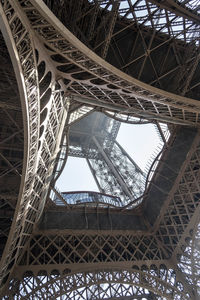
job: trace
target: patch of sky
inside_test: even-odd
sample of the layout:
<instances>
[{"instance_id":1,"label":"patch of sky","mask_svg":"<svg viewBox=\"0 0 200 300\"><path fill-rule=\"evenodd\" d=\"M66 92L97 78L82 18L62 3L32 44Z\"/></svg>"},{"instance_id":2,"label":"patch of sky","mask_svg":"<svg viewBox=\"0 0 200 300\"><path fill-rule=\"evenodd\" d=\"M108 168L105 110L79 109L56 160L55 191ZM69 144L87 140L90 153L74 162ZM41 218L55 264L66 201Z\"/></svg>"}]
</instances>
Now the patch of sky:
<instances>
[{"instance_id":1,"label":"patch of sky","mask_svg":"<svg viewBox=\"0 0 200 300\"><path fill-rule=\"evenodd\" d=\"M178 16L172 12L168 12L167 17L166 16L166 10L158 7L151 3L148 8L144 0L137 1L131 0L131 2L133 9L130 9L129 1L125 0L121 0L119 7L119 14L123 17L124 15L128 19L133 19L137 18L137 22L144 25L148 27L154 26L156 29L165 33L171 33L175 38L187 41L196 40L194 33L191 35L189 31L187 33L187 24L193 25L190 20L183 20L183 18ZM181 0L181 2L184 2L184 5L198 13L200 10L199 0L192 0L187 3L185 1ZM107 9L108 11L112 11L112 3L105 1L101 1L100 5L103 9ZM151 13L151 22L149 19ZM91 4L94 0L90 0ZM166 24L169 24L167 29Z\"/></svg>"},{"instance_id":2,"label":"patch of sky","mask_svg":"<svg viewBox=\"0 0 200 300\"><path fill-rule=\"evenodd\" d=\"M145 171L148 162L153 155L156 151L160 142L161 144L160 138L153 124L138 125L126 124L122 123L117 138L117 140L125 150L143 171ZM63 171L56 184L56 185L61 192L72 191L99 191L97 186L86 161L84 158L80 158L68 157L66 165Z\"/></svg>"}]
</instances>

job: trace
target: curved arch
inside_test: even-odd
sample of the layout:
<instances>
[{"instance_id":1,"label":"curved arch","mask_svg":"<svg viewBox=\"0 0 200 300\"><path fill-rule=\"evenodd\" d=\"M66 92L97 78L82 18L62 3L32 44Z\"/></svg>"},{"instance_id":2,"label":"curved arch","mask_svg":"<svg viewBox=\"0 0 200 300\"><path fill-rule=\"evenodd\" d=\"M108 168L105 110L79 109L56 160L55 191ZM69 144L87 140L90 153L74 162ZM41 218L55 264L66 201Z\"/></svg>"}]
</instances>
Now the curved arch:
<instances>
[{"instance_id":1,"label":"curved arch","mask_svg":"<svg viewBox=\"0 0 200 300\"><path fill-rule=\"evenodd\" d=\"M23 234L26 218L22 218L23 215L28 204L27 201L27 193L30 187L30 181L35 171L35 163L38 145L39 123L39 110L38 95L36 87L37 85L37 77L33 67L35 64L35 55L31 47L32 43L29 36L26 28L22 24L21 33L13 39L13 34L9 25L8 21L11 17L9 10L11 5L8 3L4 3L4 6L0 5L0 26L4 36L10 55L14 69L18 84L20 95L23 114L24 132L24 150L23 169L19 194L15 213L7 242L1 261L0 283L5 283L16 260L20 250L17 247L19 243L24 243L24 238ZM19 18L17 16L13 21L14 25L13 29L17 35L17 26L21 23ZM23 62L26 50L30 54L25 62L24 60ZM27 74L31 68L33 72L31 77L27 78ZM20 42L21 35L23 37L24 45L22 46ZM34 106L34 111L30 109ZM16 43L18 43L18 47L16 47Z\"/></svg>"},{"instance_id":2,"label":"curved arch","mask_svg":"<svg viewBox=\"0 0 200 300\"><path fill-rule=\"evenodd\" d=\"M73 300L77 299L78 296L86 300L90 299L90 295L94 299L106 299L110 297L136 296L145 290L148 296L149 291L161 297L168 299L179 299L184 300L189 299L189 295L183 290L182 284L178 282L170 270L166 270L165 277L161 278L158 277L160 270L152 272L147 266L144 270L136 270L131 269L127 270L122 270L114 269L110 270L106 269L97 271L88 270L84 272L70 272L70 270L64 271L61 275L57 269L48 274L44 271L34 275L31 271L27 271L24 276L18 287L18 293L15 289L16 297L20 295L20 299L25 299L34 295L38 299L42 299L42 294L51 299L60 299L60 297L65 296L69 299ZM14 282L20 281L16 279L14 280L10 288L11 294L14 286Z\"/></svg>"},{"instance_id":3,"label":"curved arch","mask_svg":"<svg viewBox=\"0 0 200 300\"><path fill-rule=\"evenodd\" d=\"M11 47L11 51L15 54L14 59L18 65L16 69L17 76L21 76L21 84L23 89L24 97L22 100L27 106L27 121L25 125L27 130L27 134L24 146L27 152L24 171L23 172L23 179L14 218L7 243L1 262L1 271L0 275L1 289L8 279L15 265L18 258L22 252L24 246L32 233L33 228L39 217L43 209L54 166L54 162L59 149L61 137L67 115L67 111L63 109L68 99L64 94L61 87L55 93L56 79L54 74L47 82L44 87L51 86L51 92L48 96L48 109L46 118L41 126L44 126L44 131L39 141L40 118L41 107L40 104L40 93L41 87L38 78L37 60L39 53L35 50L37 39L33 41L33 37L29 22L21 9L18 1L7 0L0 2L1 24L8 42ZM42 95L46 95L45 90Z\"/></svg>"},{"instance_id":4,"label":"curved arch","mask_svg":"<svg viewBox=\"0 0 200 300\"><path fill-rule=\"evenodd\" d=\"M55 175L54 180L53 178L53 183L55 183L58 179L62 173L66 164L68 156L67 156L69 144L69 142L68 127L66 130L66 133L64 134L62 139L60 153L58 155L57 160L54 171Z\"/></svg>"},{"instance_id":5,"label":"curved arch","mask_svg":"<svg viewBox=\"0 0 200 300\"><path fill-rule=\"evenodd\" d=\"M60 75L64 78L69 79L69 73L73 74L81 71L88 72L93 75L93 80L98 78L103 79L105 83L102 85L92 84L91 80L86 79L84 86L79 80L71 82L69 90L73 93L81 95L84 94L86 98L94 98L93 105L98 105L102 107L109 104L113 108L118 109L126 113L154 118L159 115L168 122L177 122L190 125L197 124L198 116L200 109L200 104L198 101L170 93L151 86L135 79L114 67L98 56L77 39L53 14L43 2L36 0L26 5L30 8L34 8L34 19L38 21L34 28L48 48L49 54L57 54L66 59L71 67L64 68ZM31 22L31 9L25 11ZM189 113L189 118L181 116L184 111ZM51 26L51 34L49 35L45 27ZM110 85L117 87L117 90L110 88ZM168 109L170 107L172 108L171 115ZM64 62L59 64L65 66Z\"/></svg>"},{"instance_id":6,"label":"curved arch","mask_svg":"<svg viewBox=\"0 0 200 300\"><path fill-rule=\"evenodd\" d=\"M142 125L152 123L152 121L145 119L141 117L135 117L131 115L120 113L109 111L103 110L102 112L109 117L123 123L132 124Z\"/></svg>"},{"instance_id":7,"label":"curved arch","mask_svg":"<svg viewBox=\"0 0 200 300\"><path fill-rule=\"evenodd\" d=\"M193 11L190 7L190 2L189 5L186 1L186 3L182 3L179 1L174 1L168 0L164 2L166 3L160 3L159 1L155 0L150 0L148 1L156 4L163 8L167 9L172 12L180 16L182 16L190 20L199 25L200 23L200 16L197 9L195 11L195 6L193 7Z\"/></svg>"}]
</instances>

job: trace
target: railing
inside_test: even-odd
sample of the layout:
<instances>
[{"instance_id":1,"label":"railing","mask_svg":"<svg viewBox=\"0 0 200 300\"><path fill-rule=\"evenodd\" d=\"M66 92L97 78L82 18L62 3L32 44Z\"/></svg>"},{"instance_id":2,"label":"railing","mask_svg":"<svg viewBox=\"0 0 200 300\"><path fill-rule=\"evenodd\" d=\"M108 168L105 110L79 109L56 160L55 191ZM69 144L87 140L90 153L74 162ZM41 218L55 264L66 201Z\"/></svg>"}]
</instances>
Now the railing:
<instances>
[{"instance_id":1,"label":"railing","mask_svg":"<svg viewBox=\"0 0 200 300\"><path fill-rule=\"evenodd\" d=\"M169 139L171 134L170 133L169 128L168 130L168 125L164 123L156 122L154 125L157 133L159 137L161 142L167 143Z\"/></svg>"},{"instance_id":2,"label":"railing","mask_svg":"<svg viewBox=\"0 0 200 300\"><path fill-rule=\"evenodd\" d=\"M168 147L169 139L171 135L171 134L166 124L159 123L158 125L155 125L156 129L157 132L161 140L161 141L153 153L151 157L146 166L145 171L146 177L145 190L146 190L150 183L152 179L159 162L162 156L164 150ZM159 129L158 128L159 125Z\"/></svg>"},{"instance_id":3,"label":"railing","mask_svg":"<svg viewBox=\"0 0 200 300\"><path fill-rule=\"evenodd\" d=\"M143 202L144 198L145 198L148 187L152 180L158 165L162 157L164 150L168 147L170 134L168 129L163 132L166 143L164 145L163 143L158 146L152 157L148 167L146 170L146 176L145 189L143 195L132 201L125 205L119 197L114 197L110 195L105 194L96 192L85 191L73 192L61 192L55 187L51 189L50 198L56 205L61 206L66 206L70 207L72 205L80 206L83 205L91 206L98 205L102 207L117 207L123 209L130 209L134 208Z\"/></svg>"},{"instance_id":4,"label":"railing","mask_svg":"<svg viewBox=\"0 0 200 300\"><path fill-rule=\"evenodd\" d=\"M64 168L67 160L67 155L69 146L68 137L68 132L66 128L66 132L64 136L63 137L61 145L61 149L58 155L57 160L57 161L54 172L55 176L54 177L54 183L58 179Z\"/></svg>"},{"instance_id":5,"label":"railing","mask_svg":"<svg viewBox=\"0 0 200 300\"><path fill-rule=\"evenodd\" d=\"M138 205L143 202L145 197L146 197L148 188L153 179L154 175L159 163L161 160L163 156L164 151L169 147L170 142L169 137L170 139L171 134L167 127L165 127L165 129L163 132L164 137L165 141L165 145L164 143L160 143L154 152L147 166L145 171L146 175L146 179L144 193L139 198L132 201L123 207L123 209L130 209L136 207L136 203ZM173 137L175 133L176 132L174 132Z\"/></svg>"},{"instance_id":6,"label":"railing","mask_svg":"<svg viewBox=\"0 0 200 300\"><path fill-rule=\"evenodd\" d=\"M115 119L117 121L129 124L137 124L137 125L141 124L141 125L145 124L152 123L152 122L143 118L139 117L137 117L130 115L117 112L113 112L108 110L103 110L103 113L109 117Z\"/></svg>"},{"instance_id":7,"label":"railing","mask_svg":"<svg viewBox=\"0 0 200 300\"><path fill-rule=\"evenodd\" d=\"M121 201L119 197L113 197L113 196L101 193L88 191L68 192L61 192L56 188L52 188L51 190L50 197L53 202L58 206L62 206L79 205L79 206L84 205L88 205L93 206L93 204L97 204L101 206L114 206L121 207L123 206Z\"/></svg>"},{"instance_id":8,"label":"railing","mask_svg":"<svg viewBox=\"0 0 200 300\"><path fill-rule=\"evenodd\" d=\"M146 181L145 189L146 191L152 179L156 169L158 165L164 149L162 148L161 150L154 159L152 164L147 174Z\"/></svg>"},{"instance_id":9,"label":"railing","mask_svg":"<svg viewBox=\"0 0 200 300\"><path fill-rule=\"evenodd\" d=\"M125 209L128 208L130 209L135 207L142 203L145 197L148 187L152 180L158 165L162 157L164 151L169 145L169 139L171 134L166 124L158 123L160 124L154 124L158 132L161 142L157 147L152 156L146 168L145 172L146 176L144 193L136 199L132 200L127 204L123 203L119 197L114 197L110 195L105 194L96 192L83 191L75 192L61 192L55 187L51 189L50 198L56 205L60 206L81 205L86 205L93 206L95 205L116 207Z\"/></svg>"}]
</instances>

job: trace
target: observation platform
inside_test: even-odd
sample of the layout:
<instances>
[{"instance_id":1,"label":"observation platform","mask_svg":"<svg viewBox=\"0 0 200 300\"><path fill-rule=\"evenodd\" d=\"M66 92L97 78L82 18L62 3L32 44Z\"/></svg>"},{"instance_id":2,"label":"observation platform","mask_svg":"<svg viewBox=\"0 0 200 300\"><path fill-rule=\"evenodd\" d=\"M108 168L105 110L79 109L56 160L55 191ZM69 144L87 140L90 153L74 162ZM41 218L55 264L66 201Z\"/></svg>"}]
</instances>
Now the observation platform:
<instances>
[{"instance_id":1,"label":"observation platform","mask_svg":"<svg viewBox=\"0 0 200 300\"><path fill-rule=\"evenodd\" d=\"M78 192L63 192L58 198L58 193L55 193L55 198L53 201L55 204L45 210L39 224L39 230L50 230L54 229L65 230L63 229L80 230L86 229L93 230L146 230L145 222L141 219L141 211L136 209L134 212L129 210L119 211L119 208L123 208L120 198L101 193L93 192L82 191Z\"/></svg>"},{"instance_id":2,"label":"observation platform","mask_svg":"<svg viewBox=\"0 0 200 300\"><path fill-rule=\"evenodd\" d=\"M96 204L104 206L106 204L108 204L112 206L118 206L122 205L120 198L105 194L91 191L81 191L77 192L62 192L62 197L65 201L65 203L58 198L60 197L56 197L53 201L56 205L60 206L71 205L75 205L79 206L87 204L89 205Z\"/></svg>"}]
</instances>

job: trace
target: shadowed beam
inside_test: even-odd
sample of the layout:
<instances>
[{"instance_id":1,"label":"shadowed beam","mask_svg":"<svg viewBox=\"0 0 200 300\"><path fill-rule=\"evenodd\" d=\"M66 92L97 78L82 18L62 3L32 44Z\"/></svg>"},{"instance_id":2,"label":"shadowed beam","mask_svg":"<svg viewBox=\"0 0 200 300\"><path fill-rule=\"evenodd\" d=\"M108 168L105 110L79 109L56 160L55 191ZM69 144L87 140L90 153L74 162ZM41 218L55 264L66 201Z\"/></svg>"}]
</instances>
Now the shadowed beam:
<instances>
[{"instance_id":1,"label":"shadowed beam","mask_svg":"<svg viewBox=\"0 0 200 300\"><path fill-rule=\"evenodd\" d=\"M147 0L147 2L150 2L156 5L162 9L164 9L168 10L177 15L192 21L197 24L200 24L200 15L193 10L192 10L189 8L188 8L183 4L178 1L170 0L158 1L160 0Z\"/></svg>"}]
</instances>

